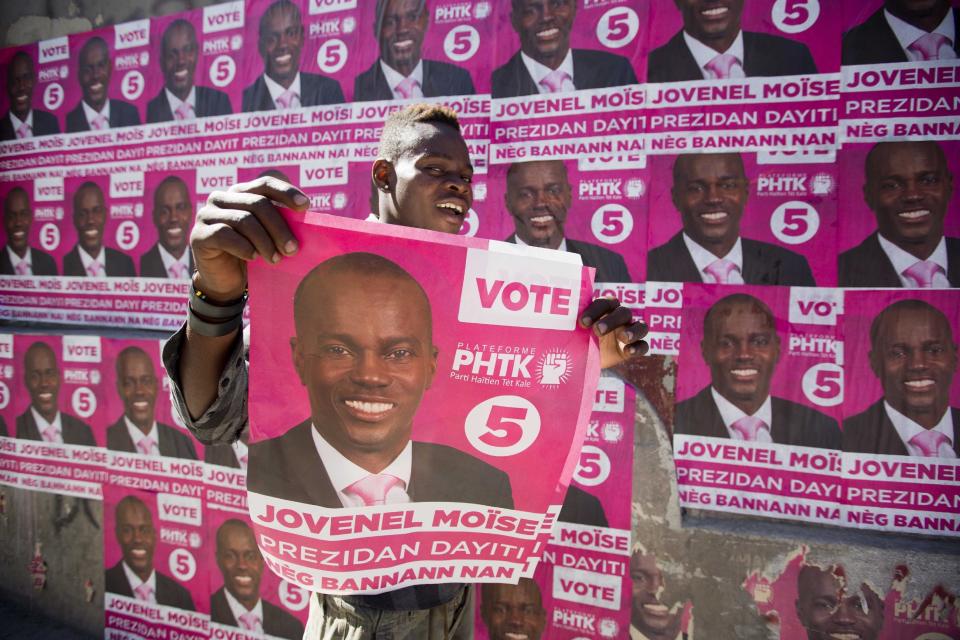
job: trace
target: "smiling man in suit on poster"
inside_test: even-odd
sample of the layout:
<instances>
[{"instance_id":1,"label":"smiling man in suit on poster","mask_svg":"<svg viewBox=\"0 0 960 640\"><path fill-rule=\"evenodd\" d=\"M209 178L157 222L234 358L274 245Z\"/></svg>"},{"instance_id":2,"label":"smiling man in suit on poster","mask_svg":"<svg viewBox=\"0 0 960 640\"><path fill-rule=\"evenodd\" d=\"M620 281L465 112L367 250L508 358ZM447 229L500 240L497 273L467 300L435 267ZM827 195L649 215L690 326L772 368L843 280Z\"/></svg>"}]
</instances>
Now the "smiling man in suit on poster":
<instances>
[{"instance_id":1,"label":"smiling man in suit on poster","mask_svg":"<svg viewBox=\"0 0 960 640\"><path fill-rule=\"evenodd\" d=\"M103 39L97 36L88 40L81 49L78 56L78 79L82 92L82 98L75 108L66 115L66 129L67 133L140 125L140 117L135 106L123 101L109 98L108 94L113 64L107 44Z\"/></svg>"},{"instance_id":2,"label":"smiling man in suit on poster","mask_svg":"<svg viewBox=\"0 0 960 640\"><path fill-rule=\"evenodd\" d=\"M72 218L78 239L77 243L63 258L63 275L68 276L111 277L132 277L136 276L133 260L125 254L109 247L105 247L103 242L107 215L107 209L102 190L95 182L88 181L83 183L75 192L72 201Z\"/></svg>"},{"instance_id":3,"label":"smiling man in suit on poster","mask_svg":"<svg viewBox=\"0 0 960 640\"><path fill-rule=\"evenodd\" d=\"M61 382L61 374L53 348L45 342L38 341L29 346L24 357L24 381L31 400L30 406L16 420L16 438L72 445L97 446L91 427L76 417L59 410L58 399Z\"/></svg>"},{"instance_id":4,"label":"smiling man in suit on poster","mask_svg":"<svg viewBox=\"0 0 960 640\"><path fill-rule=\"evenodd\" d=\"M31 56L24 51L18 51L12 58L7 68L6 89L10 107L5 117L0 118L0 140L23 139L60 133L60 127L55 115L32 107L33 95L37 80L34 62Z\"/></svg>"},{"instance_id":5,"label":"smiling man in suit on poster","mask_svg":"<svg viewBox=\"0 0 960 640\"><path fill-rule=\"evenodd\" d=\"M4 200L3 207L3 225L7 240L6 245L0 252L0 274L7 275L42 276L57 275L56 262L50 254L29 245L29 236L34 217L29 197L25 189L18 186L10 190Z\"/></svg>"}]
</instances>

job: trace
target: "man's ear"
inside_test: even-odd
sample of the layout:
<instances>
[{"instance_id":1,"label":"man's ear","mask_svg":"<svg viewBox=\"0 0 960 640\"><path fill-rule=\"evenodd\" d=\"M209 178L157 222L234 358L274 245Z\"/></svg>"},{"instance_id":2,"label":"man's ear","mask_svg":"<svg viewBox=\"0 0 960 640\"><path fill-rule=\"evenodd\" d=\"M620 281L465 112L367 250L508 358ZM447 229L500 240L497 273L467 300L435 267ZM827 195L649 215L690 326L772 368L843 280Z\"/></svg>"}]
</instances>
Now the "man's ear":
<instances>
[{"instance_id":1,"label":"man's ear","mask_svg":"<svg viewBox=\"0 0 960 640\"><path fill-rule=\"evenodd\" d=\"M392 191L396 183L396 179L395 168L391 162L382 158L378 158L374 163L372 169L372 179L378 190L384 192L388 192Z\"/></svg>"},{"instance_id":2,"label":"man's ear","mask_svg":"<svg viewBox=\"0 0 960 640\"><path fill-rule=\"evenodd\" d=\"M298 338L295 336L290 338L290 344L292 361L295 369L300 380L301 384L305 386L304 369L304 360L299 347Z\"/></svg>"}]
</instances>

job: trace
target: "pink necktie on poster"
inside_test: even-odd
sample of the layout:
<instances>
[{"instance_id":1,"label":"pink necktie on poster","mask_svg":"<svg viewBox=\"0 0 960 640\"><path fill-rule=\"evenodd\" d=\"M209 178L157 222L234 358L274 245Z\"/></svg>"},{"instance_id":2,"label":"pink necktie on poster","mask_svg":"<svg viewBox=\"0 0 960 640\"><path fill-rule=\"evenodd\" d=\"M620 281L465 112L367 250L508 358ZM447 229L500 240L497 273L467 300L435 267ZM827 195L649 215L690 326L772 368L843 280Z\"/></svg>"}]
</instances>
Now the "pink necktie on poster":
<instances>
[{"instance_id":1,"label":"pink necktie on poster","mask_svg":"<svg viewBox=\"0 0 960 640\"><path fill-rule=\"evenodd\" d=\"M419 82L411 76L406 78L397 85L395 89L398 94L403 98L406 99L414 97L414 90L420 86Z\"/></svg>"},{"instance_id":2,"label":"pink necktie on poster","mask_svg":"<svg viewBox=\"0 0 960 640\"><path fill-rule=\"evenodd\" d=\"M185 102L182 102L177 108L175 112L175 118L178 120L186 120L195 118L195 112L192 106Z\"/></svg>"},{"instance_id":3,"label":"pink necktie on poster","mask_svg":"<svg viewBox=\"0 0 960 640\"><path fill-rule=\"evenodd\" d=\"M21 139L30 137L32 134L32 127L26 123L22 123L18 128L16 133L18 138Z\"/></svg>"},{"instance_id":4,"label":"pink necktie on poster","mask_svg":"<svg viewBox=\"0 0 960 640\"><path fill-rule=\"evenodd\" d=\"M31 264L26 260L21 260L17 265L15 269L16 275L20 275L22 276L31 274Z\"/></svg>"},{"instance_id":5,"label":"pink necktie on poster","mask_svg":"<svg viewBox=\"0 0 960 640\"><path fill-rule=\"evenodd\" d=\"M247 469L248 461L248 455L243 455L238 458L238 461L241 466L242 469Z\"/></svg>"},{"instance_id":6,"label":"pink necktie on poster","mask_svg":"<svg viewBox=\"0 0 960 640\"><path fill-rule=\"evenodd\" d=\"M731 71L736 67L741 67L740 61L734 56L730 54L719 54L705 64L705 68L712 73L716 79L726 79L731 77Z\"/></svg>"},{"instance_id":7,"label":"pink necktie on poster","mask_svg":"<svg viewBox=\"0 0 960 640\"><path fill-rule=\"evenodd\" d=\"M168 275L172 278L178 279L182 278L187 270L185 266L178 262L174 262L169 266L168 271Z\"/></svg>"},{"instance_id":8,"label":"pink necktie on poster","mask_svg":"<svg viewBox=\"0 0 960 640\"><path fill-rule=\"evenodd\" d=\"M100 276L103 269L103 267L99 261L93 261L88 265L86 269L87 273L90 277L96 277Z\"/></svg>"},{"instance_id":9,"label":"pink necktie on poster","mask_svg":"<svg viewBox=\"0 0 960 640\"><path fill-rule=\"evenodd\" d=\"M743 440L748 441L755 441L760 430L765 429L769 431L768 425L762 419L752 416L745 416L731 424L731 428L742 436Z\"/></svg>"},{"instance_id":10,"label":"pink necktie on poster","mask_svg":"<svg viewBox=\"0 0 960 640\"><path fill-rule=\"evenodd\" d=\"M298 93L288 89L280 95L278 96L276 101L282 110L300 106L299 97Z\"/></svg>"},{"instance_id":11,"label":"pink necktie on poster","mask_svg":"<svg viewBox=\"0 0 960 640\"><path fill-rule=\"evenodd\" d=\"M916 40L908 46L908 50L918 55L921 61L937 60L940 58L939 53L939 49L945 44L949 43L949 39L938 33L927 33Z\"/></svg>"},{"instance_id":12,"label":"pink necktie on poster","mask_svg":"<svg viewBox=\"0 0 960 640\"><path fill-rule=\"evenodd\" d=\"M152 598L154 590L149 584L143 583L135 588L134 591L136 595L136 600L147 601L152 601Z\"/></svg>"},{"instance_id":13,"label":"pink necktie on poster","mask_svg":"<svg viewBox=\"0 0 960 640\"><path fill-rule=\"evenodd\" d=\"M949 438L940 431L929 430L916 435L908 441L920 450L923 457L939 457L939 449L941 445L949 442Z\"/></svg>"},{"instance_id":14,"label":"pink necktie on poster","mask_svg":"<svg viewBox=\"0 0 960 640\"><path fill-rule=\"evenodd\" d=\"M58 438L60 431L56 426L50 426L43 430L42 435L44 441L49 442L55 442Z\"/></svg>"},{"instance_id":15,"label":"pink necktie on poster","mask_svg":"<svg viewBox=\"0 0 960 640\"><path fill-rule=\"evenodd\" d=\"M143 455L152 455L156 446L155 439L148 437L143 437L137 444L138 448Z\"/></svg>"},{"instance_id":16,"label":"pink necktie on poster","mask_svg":"<svg viewBox=\"0 0 960 640\"><path fill-rule=\"evenodd\" d=\"M109 128L109 121L102 114L98 114L98 116L92 121L91 125L94 130L103 130Z\"/></svg>"},{"instance_id":17,"label":"pink necktie on poster","mask_svg":"<svg viewBox=\"0 0 960 640\"><path fill-rule=\"evenodd\" d=\"M240 615L239 621L243 629L250 631L259 631L261 621L259 616L251 612Z\"/></svg>"},{"instance_id":18,"label":"pink necktie on poster","mask_svg":"<svg viewBox=\"0 0 960 640\"><path fill-rule=\"evenodd\" d=\"M366 506L375 506L385 504L386 494L394 487L405 483L395 476L387 474L371 474L347 487L343 492L355 495L361 499Z\"/></svg>"},{"instance_id":19,"label":"pink necktie on poster","mask_svg":"<svg viewBox=\"0 0 960 640\"><path fill-rule=\"evenodd\" d=\"M556 69L542 79L539 84L543 86L551 93L560 92L565 81L570 79L570 75L562 69Z\"/></svg>"},{"instance_id":20,"label":"pink necktie on poster","mask_svg":"<svg viewBox=\"0 0 960 640\"><path fill-rule=\"evenodd\" d=\"M926 260L919 261L903 271L903 275L913 280L918 288L931 288L933 285L933 279L937 273L942 273L943 269L933 261Z\"/></svg>"},{"instance_id":21,"label":"pink necktie on poster","mask_svg":"<svg viewBox=\"0 0 960 640\"><path fill-rule=\"evenodd\" d=\"M734 270L739 270L733 261L722 259L718 259L705 267L704 272L713 277L715 282L719 284L728 284L730 275Z\"/></svg>"}]
</instances>

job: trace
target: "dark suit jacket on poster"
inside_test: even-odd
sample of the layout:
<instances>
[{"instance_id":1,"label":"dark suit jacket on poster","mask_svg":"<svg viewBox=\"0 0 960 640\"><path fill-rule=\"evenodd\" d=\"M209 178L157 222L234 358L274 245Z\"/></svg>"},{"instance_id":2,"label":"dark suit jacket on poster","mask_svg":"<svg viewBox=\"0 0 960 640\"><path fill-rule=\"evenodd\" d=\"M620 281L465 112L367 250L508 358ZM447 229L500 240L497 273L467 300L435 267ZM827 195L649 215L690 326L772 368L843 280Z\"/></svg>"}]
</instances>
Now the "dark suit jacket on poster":
<instances>
[{"instance_id":1,"label":"dark suit jacket on poster","mask_svg":"<svg viewBox=\"0 0 960 640\"><path fill-rule=\"evenodd\" d=\"M57 275L57 267L54 258L49 254L41 250L31 247L31 260L33 275L38 276L42 276ZM5 275L14 275L14 269L6 247L0 247L0 274Z\"/></svg>"},{"instance_id":2,"label":"dark suit jacket on poster","mask_svg":"<svg viewBox=\"0 0 960 640\"><path fill-rule=\"evenodd\" d=\"M159 441L158 445L161 456L195 460L199 459L190 437L165 424L157 422L157 429ZM122 416L116 422L107 428L107 449L120 452L138 453Z\"/></svg>"},{"instance_id":3,"label":"dark suit jacket on poster","mask_svg":"<svg viewBox=\"0 0 960 640\"><path fill-rule=\"evenodd\" d=\"M843 421L843 451L854 453L901 455L906 456L910 454L886 412L882 398L864 411ZM960 457L960 410L952 408L954 438L953 445L958 457Z\"/></svg>"},{"instance_id":4,"label":"dark suit jacket on poster","mask_svg":"<svg viewBox=\"0 0 960 640\"><path fill-rule=\"evenodd\" d=\"M743 69L746 77L762 77L813 74L818 72L811 53L805 44L777 36L743 31L744 51ZM664 45L653 50L649 55L648 82L655 83L704 80L703 73L686 44L681 30Z\"/></svg>"},{"instance_id":5,"label":"dark suit jacket on poster","mask_svg":"<svg viewBox=\"0 0 960 640\"><path fill-rule=\"evenodd\" d=\"M238 460L235 452L232 446L228 444L219 444L215 445L208 445L204 447L204 463L220 466L239 469L241 466Z\"/></svg>"},{"instance_id":6,"label":"dark suit jacket on poster","mask_svg":"<svg viewBox=\"0 0 960 640\"><path fill-rule=\"evenodd\" d=\"M636 76L628 58L603 51L579 49L573 49L574 84L577 90L623 86L637 83ZM539 90L526 68L521 57L521 52L517 51L504 65L494 70L492 76L492 98L506 98L538 94Z\"/></svg>"},{"instance_id":7,"label":"dark suit jacket on poster","mask_svg":"<svg viewBox=\"0 0 960 640\"><path fill-rule=\"evenodd\" d=\"M60 411L62 438L65 444L74 445L97 446L91 427L76 417ZM18 439L42 441L43 439L32 413L29 408L16 418L16 435Z\"/></svg>"},{"instance_id":8,"label":"dark suit jacket on poster","mask_svg":"<svg viewBox=\"0 0 960 640\"><path fill-rule=\"evenodd\" d=\"M116 250L105 246L105 271L107 277L135 277L134 263L130 257ZM63 276L88 276L79 253L79 247L75 245L64 257L63 264Z\"/></svg>"},{"instance_id":9,"label":"dark suit jacket on poster","mask_svg":"<svg viewBox=\"0 0 960 640\"><path fill-rule=\"evenodd\" d=\"M780 444L837 449L841 448L841 432L835 420L816 410L776 397L771 397L772 415L771 435L774 443ZM730 438L714 401L708 385L696 395L677 404L674 431L678 434L714 437L719 438Z\"/></svg>"},{"instance_id":10,"label":"dark suit jacket on poster","mask_svg":"<svg viewBox=\"0 0 960 640\"><path fill-rule=\"evenodd\" d=\"M879 242L878 233L874 232L858 245L840 254L838 260L838 285L842 287L884 287L903 288L902 281ZM948 269L947 278L953 288L960 286L960 238L945 237L948 258Z\"/></svg>"},{"instance_id":11,"label":"dark suit jacket on poster","mask_svg":"<svg viewBox=\"0 0 960 640\"><path fill-rule=\"evenodd\" d=\"M470 75L466 70L449 63L423 59L423 84L421 88L424 97L471 95L476 92ZM371 67L357 76L354 85L354 101L393 100L393 93L384 75L378 58Z\"/></svg>"},{"instance_id":12,"label":"dark suit jacket on poster","mask_svg":"<svg viewBox=\"0 0 960 640\"><path fill-rule=\"evenodd\" d=\"M797 286L816 286L812 272L805 257L776 245L741 237L743 264L742 276L746 284ZM647 266L647 279L651 281L678 282L703 282L702 278L683 240L682 232L679 232L666 243L649 251Z\"/></svg>"},{"instance_id":13,"label":"dark suit jacket on poster","mask_svg":"<svg viewBox=\"0 0 960 640\"><path fill-rule=\"evenodd\" d=\"M195 114L198 118L231 114L232 110L228 95L221 91L206 87L195 86ZM165 89L161 89L157 96L148 102L146 117L147 123L165 122L175 120L167 97Z\"/></svg>"},{"instance_id":14,"label":"dark suit jacket on poster","mask_svg":"<svg viewBox=\"0 0 960 640\"><path fill-rule=\"evenodd\" d=\"M150 249L141 256L140 261L140 277L155 277L166 278L168 275L159 251L158 244L154 244ZM191 251L189 262L189 270L191 274L194 269L194 263Z\"/></svg>"},{"instance_id":15,"label":"dark suit jacket on poster","mask_svg":"<svg viewBox=\"0 0 960 640\"><path fill-rule=\"evenodd\" d=\"M0 437L9 437L9 434L5 420L1 415L0 417Z\"/></svg>"},{"instance_id":16,"label":"dark suit jacket on poster","mask_svg":"<svg viewBox=\"0 0 960 640\"><path fill-rule=\"evenodd\" d=\"M580 255L583 265L596 268L595 282L628 282L632 281L623 257L619 253L594 244L566 238L567 252ZM511 234L505 241L516 244L516 234Z\"/></svg>"},{"instance_id":17,"label":"dark suit jacket on poster","mask_svg":"<svg viewBox=\"0 0 960 640\"><path fill-rule=\"evenodd\" d=\"M608 527L608 522L602 504L598 498L571 483L559 514L558 520L565 522L589 526Z\"/></svg>"},{"instance_id":18,"label":"dark suit jacket on poster","mask_svg":"<svg viewBox=\"0 0 960 640\"><path fill-rule=\"evenodd\" d=\"M843 65L878 64L904 62L910 61L886 19L882 8L873 14L863 23L854 27L843 35L841 61ZM960 35L960 10L952 9L956 34ZM960 57L960 38L954 38L954 48Z\"/></svg>"},{"instance_id":19,"label":"dark suit jacket on poster","mask_svg":"<svg viewBox=\"0 0 960 640\"><path fill-rule=\"evenodd\" d=\"M136 107L120 100L110 99L110 113L109 122L110 128L133 126L141 124ZM81 101L66 117L66 133L88 131L90 127L85 115Z\"/></svg>"},{"instance_id":20,"label":"dark suit jacket on poster","mask_svg":"<svg viewBox=\"0 0 960 640\"><path fill-rule=\"evenodd\" d=\"M301 88L300 103L304 107L343 103L345 99L340 85L336 80L319 75L301 72L300 77ZM262 74L242 92L242 112L275 110L276 108Z\"/></svg>"},{"instance_id":21,"label":"dark suit jacket on poster","mask_svg":"<svg viewBox=\"0 0 960 640\"><path fill-rule=\"evenodd\" d=\"M191 595L188 590L173 579L155 570L156 584L156 596L157 604L190 611L196 611ZM132 598L135 596L120 562L105 571L105 591Z\"/></svg>"},{"instance_id":22,"label":"dark suit jacket on poster","mask_svg":"<svg viewBox=\"0 0 960 640\"><path fill-rule=\"evenodd\" d=\"M302 638L304 631L304 627L297 618L286 611L262 598L261 599L263 614L262 626L264 634L295 640ZM211 609L211 622L236 627L240 627L230 608L223 587L220 587L211 597L210 605Z\"/></svg>"},{"instance_id":23,"label":"dark suit jacket on poster","mask_svg":"<svg viewBox=\"0 0 960 640\"><path fill-rule=\"evenodd\" d=\"M338 508L342 505L326 471L318 456L311 431L311 420L307 419L280 436L250 445L247 486L250 491L283 499L330 508ZM444 445L414 441L412 452L412 472L407 492L413 502L463 502L505 508L513 508L513 499L508 474L466 453Z\"/></svg>"},{"instance_id":24,"label":"dark suit jacket on poster","mask_svg":"<svg viewBox=\"0 0 960 640\"><path fill-rule=\"evenodd\" d=\"M55 134L60 133L59 123L53 114L43 111L33 109L32 135L35 137ZM9 111L4 114L0 120L0 140L11 140L16 139L16 133L14 130Z\"/></svg>"}]
</instances>

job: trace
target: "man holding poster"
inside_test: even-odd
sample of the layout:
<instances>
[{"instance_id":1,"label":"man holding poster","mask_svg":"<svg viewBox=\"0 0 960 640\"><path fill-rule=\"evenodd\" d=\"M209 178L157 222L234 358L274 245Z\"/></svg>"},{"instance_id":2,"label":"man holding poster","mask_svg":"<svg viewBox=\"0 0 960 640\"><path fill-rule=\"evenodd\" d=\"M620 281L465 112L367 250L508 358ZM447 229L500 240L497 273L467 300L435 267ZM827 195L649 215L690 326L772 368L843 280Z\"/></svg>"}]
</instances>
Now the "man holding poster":
<instances>
[{"instance_id":1,"label":"man holding poster","mask_svg":"<svg viewBox=\"0 0 960 640\"><path fill-rule=\"evenodd\" d=\"M951 8L949 0L933 0L926 2L912 2L908 0L885 0L883 7L874 13L865 21L844 34L842 41L842 65L897 63L934 60L951 60L960 57L960 11Z\"/></svg>"},{"instance_id":2,"label":"man holding poster","mask_svg":"<svg viewBox=\"0 0 960 640\"><path fill-rule=\"evenodd\" d=\"M841 435L836 421L824 414L802 405L770 395L771 381L780 356L780 342L773 313L765 303L750 295L739 293L723 297L708 310L703 322L703 336L700 344L703 360L710 370L711 384L692 397L677 404L674 433L757 442L839 449Z\"/></svg>"},{"instance_id":3,"label":"man holding poster","mask_svg":"<svg viewBox=\"0 0 960 640\"><path fill-rule=\"evenodd\" d=\"M17 186L10 190L5 197L3 207L3 225L7 241L6 246L0 254L0 274L5 275L45 276L57 274L56 262L50 254L29 245L29 236L34 217L28 194L22 187Z\"/></svg>"},{"instance_id":4,"label":"man holding poster","mask_svg":"<svg viewBox=\"0 0 960 640\"><path fill-rule=\"evenodd\" d=\"M843 447L847 452L913 456L952 459L960 457L960 410L949 407L950 388L957 366L957 348L949 321L941 311L921 300L907 299L892 304L878 314L870 326L870 368L883 386L884 396L863 412L844 420Z\"/></svg>"}]
</instances>

